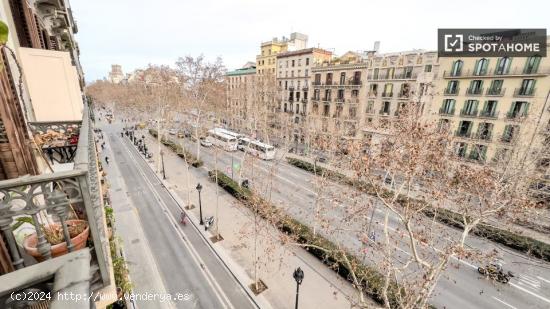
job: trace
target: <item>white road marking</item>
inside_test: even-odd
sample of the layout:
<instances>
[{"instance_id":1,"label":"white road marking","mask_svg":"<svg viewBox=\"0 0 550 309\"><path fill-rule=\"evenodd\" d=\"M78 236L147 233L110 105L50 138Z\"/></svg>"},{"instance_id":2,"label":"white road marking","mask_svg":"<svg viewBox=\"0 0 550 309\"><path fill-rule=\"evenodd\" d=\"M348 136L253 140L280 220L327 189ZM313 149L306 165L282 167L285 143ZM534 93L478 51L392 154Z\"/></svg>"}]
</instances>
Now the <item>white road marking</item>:
<instances>
[{"instance_id":1,"label":"white road marking","mask_svg":"<svg viewBox=\"0 0 550 309\"><path fill-rule=\"evenodd\" d=\"M550 304L550 300L544 297L526 289L511 282L509 284L514 287L516 287L516 288L534 296Z\"/></svg>"},{"instance_id":2,"label":"white road marking","mask_svg":"<svg viewBox=\"0 0 550 309\"><path fill-rule=\"evenodd\" d=\"M222 305L227 308L226 303L230 308L234 308L226 295L212 275L208 268L203 266L205 264L200 257L200 256L192 246L185 241L182 241L185 246L191 254L193 261L205 272L201 272L217 297ZM159 195L156 191L153 184L150 182L141 166L139 164L135 164L136 167L150 188L152 193L158 201L160 206L163 207L165 213L168 219L172 224L174 226L179 226L178 222L169 214L168 207L162 200ZM127 152L129 153L130 157L136 157L134 153L131 152L126 143L124 143ZM183 235L182 229L176 229L176 232L181 235ZM137 158L136 162L141 159L142 158Z\"/></svg>"},{"instance_id":3,"label":"white road marking","mask_svg":"<svg viewBox=\"0 0 550 309\"><path fill-rule=\"evenodd\" d=\"M548 283L550 283L550 280L544 278L539 276L537 276L537 278Z\"/></svg>"},{"instance_id":4,"label":"white road marking","mask_svg":"<svg viewBox=\"0 0 550 309\"><path fill-rule=\"evenodd\" d=\"M517 308L509 304L498 298L494 296L492 296L492 298L505 305L509 307L509 308L516 309L517 309Z\"/></svg>"},{"instance_id":5,"label":"white road marking","mask_svg":"<svg viewBox=\"0 0 550 309\"><path fill-rule=\"evenodd\" d=\"M518 283L522 285L527 285L533 289L537 290L539 289L537 288L541 286L537 286L536 285L527 281L520 279L519 279Z\"/></svg>"}]
</instances>

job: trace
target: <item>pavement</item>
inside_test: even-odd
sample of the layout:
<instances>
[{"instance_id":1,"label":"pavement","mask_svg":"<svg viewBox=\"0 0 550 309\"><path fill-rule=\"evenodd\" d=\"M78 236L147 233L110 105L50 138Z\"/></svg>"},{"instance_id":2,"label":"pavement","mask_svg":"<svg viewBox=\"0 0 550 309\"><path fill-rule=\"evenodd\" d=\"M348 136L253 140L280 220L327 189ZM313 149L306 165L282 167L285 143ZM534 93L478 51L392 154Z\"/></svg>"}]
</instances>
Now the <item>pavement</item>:
<instances>
[{"instance_id":1,"label":"pavement","mask_svg":"<svg viewBox=\"0 0 550 309\"><path fill-rule=\"evenodd\" d=\"M477 266L474 261L460 260L452 260L437 285L430 302L439 308L548 308L550 304L550 265L484 239L472 236L465 242L470 248L485 252L496 250L503 261L506 270L510 270L516 274L508 285L496 284L481 277L477 272ZM274 189L270 191L270 199L277 205L283 208L295 218L303 222L315 222L313 215L316 211L314 202L319 189L316 185L317 179L312 174L287 164L282 157L280 160L269 162L256 160L252 169L248 166L244 171L244 177L255 180L251 183L261 193L265 185L264 180L269 179ZM331 195L341 199L334 198L326 203L336 203L339 207L326 208L326 224L338 226L345 215L346 203L345 196L358 193L348 192L350 188L329 181L321 190L325 193L330 191ZM232 163L241 162L242 152L228 153L220 150L215 158L215 148L202 148L201 150L201 158L209 169L213 169L216 161L220 170L231 172ZM340 232L336 234L328 234L324 236L345 246L358 255L362 254L364 247L355 232ZM381 205L374 213L375 231L381 236L381 226L385 213ZM432 245L421 249L426 256L435 254L439 244L446 243L446 239L440 238ZM410 256L408 245L404 241L396 245L397 258ZM442 225L437 228L443 231L442 235L450 235L454 240L461 231ZM395 235L403 228L397 219L390 217L390 228ZM379 261L375 255L370 255L364 262L376 265ZM358 230L362 228L350 226L350 230ZM240 174L236 172L234 176L238 180ZM365 199L371 198L364 195Z\"/></svg>"},{"instance_id":2,"label":"pavement","mask_svg":"<svg viewBox=\"0 0 550 309\"><path fill-rule=\"evenodd\" d=\"M212 270L208 262L204 263L212 274L211 279L227 296L233 308L251 308L242 299L243 291L250 294L249 286L255 279L254 259L258 261L257 276L269 288L257 296L251 296L261 308L294 308L295 284L292 273L296 267L301 267L305 274L304 282L300 288L300 308L350 308L349 297L353 298L355 290L332 271L301 248L283 246L277 242L276 230L267 224L254 224L254 217L251 212L213 183L208 180L206 168L196 169L190 166L188 174L184 161L166 149L164 158L167 180L162 180L161 174L154 175L157 166L155 161L145 162L126 138L120 139L120 125L102 126L109 140L107 151L111 151L111 165L107 166L108 178L112 179L112 196L118 233L127 234L123 239L133 281L136 287L136 292L154 290L172 292L187 290L202 302L206 299L215 298L216 290L206 285L195 286L181 278L191 278L194 283L200 276L200 265L190 265L192 275L187 276L172 260L178 260L185 266L190 263L178 257L178 251L184 250L181 242L194 238L198 232L208 239L209 245L195 243L200 258L208 261L199 248L211 246L218 258L217 264L223 264L232 272L233 280L222 277L223 271ZM187 204L188 187L191 204L197 206L199 202L195 187L197 182L202 183L201 200L203 217L214 215L223 241L212 242L211 237L217 232L205 232L202 228L188 235L189 230L195 230L189 225L173 224L179 217L179 208L169 205L174 203L181 207ZM194 226L199 226L199 206L187 212ZM223 308L220 303L201 303L199 308ZM172 241L174 229L180 229L183 240ZM159 203L159 198L166 207L150 207ZM171 306L186 308L184 303L176 303ZM151 150L157 148L151 139L149 143ZM123 202L126 193L131 201ZM161 220L150 220L154 217L165 217ZM150 265L144 271L142 265ZM144 130L144 135L151 137ZM371 302L372 308L377 306Z\"/></svg>"}]
</instances>

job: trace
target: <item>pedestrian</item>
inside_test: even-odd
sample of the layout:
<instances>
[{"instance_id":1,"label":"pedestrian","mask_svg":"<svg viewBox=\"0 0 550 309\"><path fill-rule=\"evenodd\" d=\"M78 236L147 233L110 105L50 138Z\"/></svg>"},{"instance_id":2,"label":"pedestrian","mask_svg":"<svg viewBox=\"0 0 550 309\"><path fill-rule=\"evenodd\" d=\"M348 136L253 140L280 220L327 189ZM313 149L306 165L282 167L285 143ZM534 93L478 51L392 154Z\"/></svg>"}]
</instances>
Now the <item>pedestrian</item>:
<instances>
[{"instance_id":1,"label":"pedestrian","mask_svg":"<svg viewBox=\"0 0 550 309\"><path fill-rule=\"evenodd\" d=\"M108 166L109 163L109 157L107 156L105 156L105 161Z\"/></svg>"},{"instance_id":2,"label":"pedestrian","mask_svg":"<svg viewBox=\"0 0 550 309\"><path fill-rule=\"evenodd\" d=\"M105 147L104 148L104 143L103 144L102 142L101 147L103 151Z\"/></svg>"}]
</instances>

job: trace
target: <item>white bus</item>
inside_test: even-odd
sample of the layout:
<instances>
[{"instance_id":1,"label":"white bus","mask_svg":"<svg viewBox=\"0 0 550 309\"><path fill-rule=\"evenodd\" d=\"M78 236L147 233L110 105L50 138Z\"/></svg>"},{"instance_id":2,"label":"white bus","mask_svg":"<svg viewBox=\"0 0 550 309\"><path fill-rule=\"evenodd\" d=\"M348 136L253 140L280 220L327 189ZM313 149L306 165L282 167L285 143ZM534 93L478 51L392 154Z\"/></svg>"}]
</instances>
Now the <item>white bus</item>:
<instances>
[{"instance_id":1,"label":"white bus","mask_svg":"<svg viewBox=\"0 0 550 309\"><path fill-rule=\"evenodd\" d=\"M222 128L214 128L215 131L220 133L232 136L238 140L242 138L244 138L244 136L245 135L241 134Z\"/></svg>"},{"instance_id":2,"label":"white bus","mask_svg":"<svg viewBox=\"0 0 550 309\"><path fill-rule=\"evenodd\" d=\"M237 149L237 139L233 136L222 133L214 129L208 131L208 138L211 143L227 151L236 151Z\"/></svg>"},{"instance_id":3,"label":"white bus","mask_svg":"<svg viewBox=\"0 0 550 309\"><path fill-rule=\"evenodd\" d=\"M239 147L238 145L239 150L247 152L260 158L264 160L273 160L275 157L275 151L274 147L260 142L255 140L251 140L247 138L241 138L239 141Z\"/></svg>"}]
</instances>

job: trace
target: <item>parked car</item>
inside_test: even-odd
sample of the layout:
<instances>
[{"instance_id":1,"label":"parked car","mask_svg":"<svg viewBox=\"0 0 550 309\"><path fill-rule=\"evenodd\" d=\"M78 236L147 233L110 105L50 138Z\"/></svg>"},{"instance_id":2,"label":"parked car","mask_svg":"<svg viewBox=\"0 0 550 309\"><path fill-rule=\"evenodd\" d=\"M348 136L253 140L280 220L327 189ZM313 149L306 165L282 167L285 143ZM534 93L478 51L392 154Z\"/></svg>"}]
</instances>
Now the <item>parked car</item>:
<instances>
[{"instance_id":1,"label":"parked car","mask_svg":"<svg viewBox=\"0 0 550 309\"><path fill-rule=\"evenodd\" d=\"M201 139L200 144L205 147L211 147L213 144L209 141L206 139Z\"/></svg>"}]
</instances>

